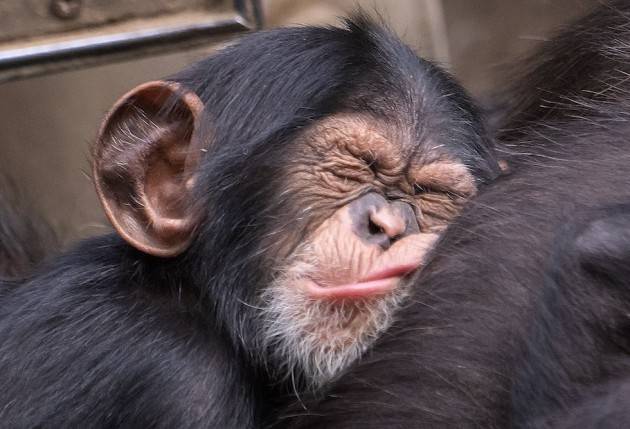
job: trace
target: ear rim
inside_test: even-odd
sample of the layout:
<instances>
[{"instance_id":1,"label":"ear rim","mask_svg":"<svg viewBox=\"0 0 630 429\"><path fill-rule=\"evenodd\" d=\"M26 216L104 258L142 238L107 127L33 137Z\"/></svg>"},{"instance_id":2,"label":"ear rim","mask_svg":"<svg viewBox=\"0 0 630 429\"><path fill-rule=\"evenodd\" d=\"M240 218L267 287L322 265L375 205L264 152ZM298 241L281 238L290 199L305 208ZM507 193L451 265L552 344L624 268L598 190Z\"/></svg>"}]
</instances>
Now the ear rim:
<instances>
[{"instance_id":1,"label":"ear rim","mask_svg":"<svg viewBox=\"0 0 630 429\"><path fill-rule=\"evenodd\" d=\"M182 240L177 244L162 247L141 241L132 235L118 219L116 212L107 196L99 173L102 147L99 143L107 131L110 121L115 114L133 98L145 91L156 89L167 90L174 94L180 94L182 102L189 108L193 118L193 136L198 129L204 107L203 103L197 95L176 82L164 80L154 80L139 85L127 92L116 101L105 116L98 131L92 154L92 176L97 196L110 223L119 236L136 249L146 254L163 258L171 258L179 255L188 249L193 240L197 222L190 219L164 219L164 226L169 227L179 224L179 228L186 233L187 238ZM198 165L201 157L201 150L192 150L191 159L186 159L186 170L192 165ZM194 182L194 178L189 178L186 182L187 188ZM194 143L190 144L194 148ZM193 218L198 217L193 214Z\"/></svg>"}]
</instances>

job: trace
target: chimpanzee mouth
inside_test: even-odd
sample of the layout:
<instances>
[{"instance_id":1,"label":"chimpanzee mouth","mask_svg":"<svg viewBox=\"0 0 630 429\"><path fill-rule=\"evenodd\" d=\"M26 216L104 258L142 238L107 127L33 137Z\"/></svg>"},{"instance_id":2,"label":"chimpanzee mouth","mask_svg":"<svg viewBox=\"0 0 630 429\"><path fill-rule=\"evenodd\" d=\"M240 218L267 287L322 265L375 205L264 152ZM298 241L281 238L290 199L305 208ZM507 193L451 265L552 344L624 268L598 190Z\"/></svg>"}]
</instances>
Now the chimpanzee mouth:
<instances>
[{"instance_id":1,"label":"chimpanzee mouth","mask_svg":"<svg viewBox=\"0 0 630 429\"><path fill-rule=\"evenodd\" d=\"M332 379L351 363L360 357L367 349L391 324L400 305L408 295L406 278L421 265L384 265L364 276L359 277L360 281L355 283L339 284L312 281L314 271L297 269L287 273L266 289L261 297L263 311L260 315L264 332L260 337L263 341L261 347L278 371L286 377L295 377L304 388L316 390ZM296 293L295 288L287 285L297 286L303 293Z\"/></svg>"},{"instance_id":2,"label":"chimpanzee mouth","mask_svg":"<svg viewBox=\"0 0 630 429\"><path fill-rule=\"evenodd\" d=\"M307 282L305 289L307 293L311 298L320 299L349 299L373 297L387 294L396 289L403 278L416 270L420 264L405 264L387 267L383 269L376 270L354 282L333 286L324 286L313 280Z\"/></svg>"}]
</instances>

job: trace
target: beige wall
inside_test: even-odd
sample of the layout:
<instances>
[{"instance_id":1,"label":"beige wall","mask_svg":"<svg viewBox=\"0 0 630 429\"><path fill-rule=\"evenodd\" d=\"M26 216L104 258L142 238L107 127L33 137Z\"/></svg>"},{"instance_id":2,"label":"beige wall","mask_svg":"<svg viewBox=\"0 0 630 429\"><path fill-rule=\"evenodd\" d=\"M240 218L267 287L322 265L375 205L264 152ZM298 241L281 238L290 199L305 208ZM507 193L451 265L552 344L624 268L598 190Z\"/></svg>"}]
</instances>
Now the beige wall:
<instances>
[{"instance_id":1,"label":"beige wall","mask_svg":"<svg viewBox=\"0 0 630 429\"><path fill-rule=\"evenodd\" d=\"M37 206L61 233L67 242L104 230L107 225L96 202L88 175L89 167L89 146L104 113L120 94L139 83L169 74L205 54L208 50L188 52L42 77L0 85L0 168L16 178L34 198ZM478 95L494 85L499 66L525 51L557 24L581 13L596 0L391 0L336 0L266 0L267 24L271 26L302 23L336 23L338 17L358 3L367 10L378 10L392 26L412 47L450 67L461 80Z\"/></svg>"},{"instance_id":2,"label":"beige wall","mask_svg":"<svg viewBox=\"0 0 630 429\"><path fill-rule=\"evenodd\" d=\"M440 0L397 0L393 1L377 0L322 0L318 1L308 0L269 0L265 1L268 26L272 27L284 25L307 24L334 24L339 22L339 17L347 16L358 8L369 13L377 12L403 40L423 55L446 61L448 57L448 45L445 35L444 19Z\"/></svg>"},{"instance_id":3,"label":"beige wall","mask_svg":"<svg viewBox=\"0 0 630 429\"><path fill-rule=\"evenodd\" d=\"M444 15L446 16L450 55L450 65L453 72L471 92L478 96L494 88L499 80L510 78L505 74L510 72L508 66L548 38L560 25L583 15L600 1L596 0L443 0Z\"/></svg>"}]
</instances>

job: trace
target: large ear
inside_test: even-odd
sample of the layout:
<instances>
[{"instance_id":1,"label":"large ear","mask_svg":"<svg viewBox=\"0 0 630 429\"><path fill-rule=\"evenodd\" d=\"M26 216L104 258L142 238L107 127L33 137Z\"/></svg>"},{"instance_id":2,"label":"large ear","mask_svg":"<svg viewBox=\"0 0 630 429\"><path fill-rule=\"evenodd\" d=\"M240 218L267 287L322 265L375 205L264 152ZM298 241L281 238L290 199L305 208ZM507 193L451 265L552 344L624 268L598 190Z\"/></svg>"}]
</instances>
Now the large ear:
<instances>
[{"instance_id":1,"label":"large ear","mask_svg":"<svg viewBox=\"0 0 630 429\"><path fill-rule=\"evenodd\" d=\"M100 130L94 150L93 174L97 192L107 216L119 234L130 244L143 252L160 257L173 257L184 251L190 243L199 220L198 212L191 209L191 190L201 155L201 146L196 131L204 105L197 96L173 82L155 81L138 86L120 99L107 116Z\"/></svg>"}]
</instances>

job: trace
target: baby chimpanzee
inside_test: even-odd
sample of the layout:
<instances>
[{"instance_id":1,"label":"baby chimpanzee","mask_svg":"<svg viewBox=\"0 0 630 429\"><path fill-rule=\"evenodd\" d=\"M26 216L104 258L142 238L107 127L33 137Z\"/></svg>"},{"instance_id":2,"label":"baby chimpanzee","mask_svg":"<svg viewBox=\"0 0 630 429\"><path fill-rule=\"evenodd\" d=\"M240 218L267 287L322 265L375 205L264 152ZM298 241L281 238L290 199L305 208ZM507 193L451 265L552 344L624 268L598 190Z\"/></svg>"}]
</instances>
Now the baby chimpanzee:
<instances>
[{"instance_id":1,"label":"baby chimpanzee","mask_svg":"<svg viewBox=\"0 0 630 429\"><path fill-rule=\"evenodd\" d=\"M11 427L61 426L196 427L247 428L265 419L272 390L321 386L354 360L390 325L393 313L407 293L406 275L421 267L436 238L482 184L500 173L481 118L463 90L441 69L418 57L389 32L360 16L338 28L288 28L254 34L170 78L141 85L122 97L106 118L94 148L94 178L99 197L117 233L87 240L42 270L2 300L0 318L0 421Z\"/></svg>"}]
</instances>

